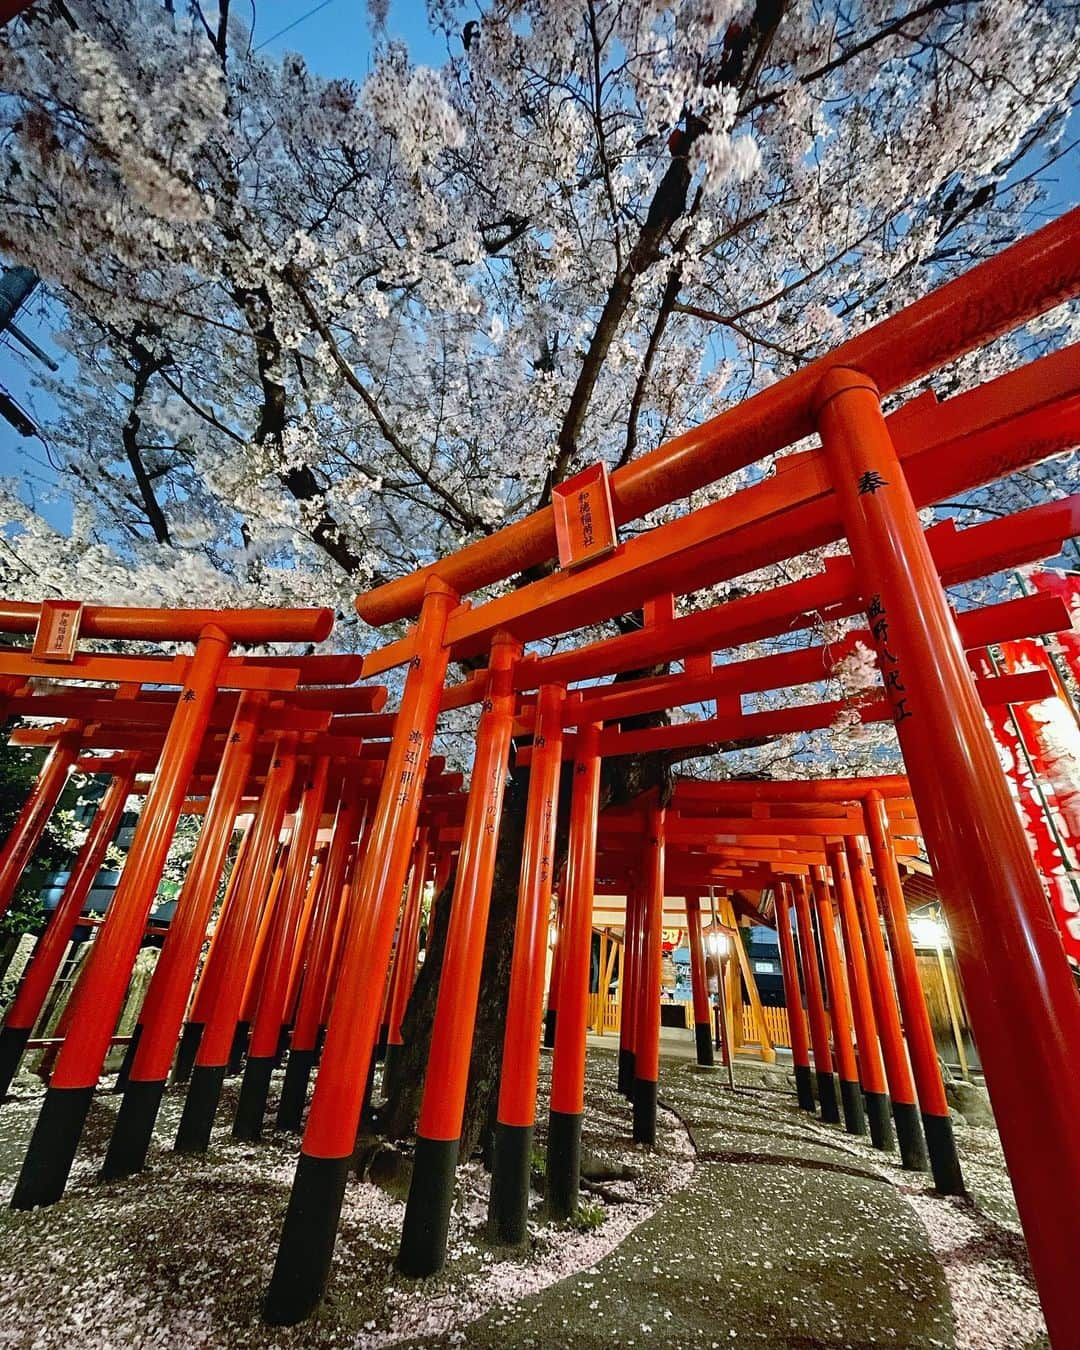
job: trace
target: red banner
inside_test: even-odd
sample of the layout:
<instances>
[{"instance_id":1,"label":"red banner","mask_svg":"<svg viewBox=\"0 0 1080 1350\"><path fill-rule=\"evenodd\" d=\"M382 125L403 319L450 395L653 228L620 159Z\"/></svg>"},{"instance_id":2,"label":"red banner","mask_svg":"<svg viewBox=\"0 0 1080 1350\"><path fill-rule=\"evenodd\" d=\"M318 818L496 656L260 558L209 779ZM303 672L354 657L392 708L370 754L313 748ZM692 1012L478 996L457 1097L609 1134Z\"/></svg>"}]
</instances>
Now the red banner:
<instances>
[{"instance_id":1,"label":"red banner","mask_svg":"<svg viewBox=\"0 0 1080 1350\"><path fill-rule=\"evenodd\" d=\"M996 706L986 710L1016 802L1070 959L1080 964L1080 731L1071 704L1044 646L1035 640L1024 640L1000 644L1001 655L995 667L985 649L968 654L976 674L1016 674L1039 669L1050 674L1058 695L1032 703Z\"/></svg>"},{"instance_id":2,"label":"red banner","mask_svg":"<svg viewBox=\"0 0 1080 1350\"><path fill-rule=\"evenodd\" d=\"M1080 632L1076 631L1080 626L1080 576L1049 570L1040 570L1032 573L1028 579L1038 590L1055 596L1064 601L1073 617L1073 626L1071 630L1057 634L1053 641L1056 648L1066 663L1073 678L1080 682Z\"/></svg>"}]
</instances>

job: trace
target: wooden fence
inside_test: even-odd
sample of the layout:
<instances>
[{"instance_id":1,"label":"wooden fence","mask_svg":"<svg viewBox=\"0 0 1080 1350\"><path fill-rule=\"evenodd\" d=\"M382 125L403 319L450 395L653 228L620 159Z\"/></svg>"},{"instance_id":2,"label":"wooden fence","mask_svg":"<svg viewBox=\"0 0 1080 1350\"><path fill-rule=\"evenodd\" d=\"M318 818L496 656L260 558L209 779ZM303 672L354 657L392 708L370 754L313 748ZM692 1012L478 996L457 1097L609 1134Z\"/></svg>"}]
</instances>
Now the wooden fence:
<instances>
[{"instance_id":1,"label":"wooden fence","mask_svg":"<svg viewBox=\"0 0 1080 1350\"><path fill-rule=\"evenodd\" d=\"M764 1005L762 1009L767 1034L774 1046L790 1047L790 1031L786 1007ZM742 1039L746 1042L754 1042L758 1038L753 1011L750 1005L743 1003L742 1008Z\"/></svg>"},{"instance_id":2,"label":"wooden fence","mask_svg":"<svg viewBox=\"0 0 1080 1350\"><path fill-rule=\"evenodd\" d=\"M589 1029L597 1034L617 1034L620 1028L620 1002L614 998L603 999L600 993L590 993L589 998ZM765 1006L763 1010L767 1033L774 1046L790 1047L790 1034L786 1008ZM753 1011L749 1004L742 1004L742 1040L749 1043L757 1042L757 1034ZM693 1004L688 1002L675 1004L683 1009L687 1031L693 1029Z\"/></svg>"}]
</instances>

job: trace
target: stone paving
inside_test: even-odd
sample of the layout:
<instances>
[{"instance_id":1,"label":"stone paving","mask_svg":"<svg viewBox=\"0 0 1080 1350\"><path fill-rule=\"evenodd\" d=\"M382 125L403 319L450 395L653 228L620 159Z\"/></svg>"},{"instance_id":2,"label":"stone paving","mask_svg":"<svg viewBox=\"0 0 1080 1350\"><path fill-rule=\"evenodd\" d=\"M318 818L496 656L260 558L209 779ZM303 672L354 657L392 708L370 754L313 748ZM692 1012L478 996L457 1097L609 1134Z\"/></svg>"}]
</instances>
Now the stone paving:
<instances>
[{"instance_id":1,"label":"stone paving","mask_svg":"<svg viewBox=\"0 0 1080 1350\"><path fill-rule=\"evenodd\" d=\"M734 1093L717 1074L703 1075L684 1063L667 1063L663 1071L662 1100L686 1125L697 1153L693 1179L598 1265L468 1329L465 1343L516 1346L593 1345L954 1346L949 1288L918 1217L872 1157L868 1164L838 1133L809 1121L776 1086L786 1076L739 1065Z\"/></svg>"}]
</instances>

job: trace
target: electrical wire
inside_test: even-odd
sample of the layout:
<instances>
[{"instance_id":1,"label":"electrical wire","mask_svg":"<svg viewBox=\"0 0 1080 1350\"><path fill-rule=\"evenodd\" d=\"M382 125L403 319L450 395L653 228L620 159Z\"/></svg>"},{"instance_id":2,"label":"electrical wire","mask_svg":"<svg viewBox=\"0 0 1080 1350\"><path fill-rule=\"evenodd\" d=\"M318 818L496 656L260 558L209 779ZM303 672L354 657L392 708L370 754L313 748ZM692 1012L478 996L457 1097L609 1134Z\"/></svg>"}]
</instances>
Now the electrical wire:
<instances>
[{"instance_id":1,"label":"electrical wire","mask_svg":"<svg viewBox=\"0 0 1080 1350\"><path fill-rule=\"evenodd\" d=\"M299 17L255 46L254 50L259 51L310 18L333 2L333 0L321 0L321 2Z\"/></svg>"}]
</instances>

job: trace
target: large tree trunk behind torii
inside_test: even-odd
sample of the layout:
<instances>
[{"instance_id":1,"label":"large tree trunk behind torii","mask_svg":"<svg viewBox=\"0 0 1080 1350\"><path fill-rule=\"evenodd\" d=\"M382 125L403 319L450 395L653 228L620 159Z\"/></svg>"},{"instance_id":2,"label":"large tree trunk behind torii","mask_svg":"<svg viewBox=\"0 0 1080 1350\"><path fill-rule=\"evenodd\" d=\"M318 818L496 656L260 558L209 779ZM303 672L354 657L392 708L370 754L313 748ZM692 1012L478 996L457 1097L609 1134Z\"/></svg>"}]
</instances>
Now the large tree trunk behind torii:
<instances>
[{"instance_id":1,"label":"large tree trunk behind torii","mask_svg":"<svg viewBox=\"0 0 1080 1350\"><path fill-rule=\"evenodd\" d=\"M485 1140L486 1128L493 1124L496 1111L516 913L529 777L527 770L515 770L507 783L487 930L462 1138L461 1158L466 1161ZM452 900L453 877L444 894L437 899L435 924L429 933L427 951L403 1023L404 1050L397 1058L393 1080L387 1083L388 1101L379 1114L379 1131L391 1139L405 1139L414 1133L421 1097ZM601 784L601 808L626 802L655 787L664 802L669 798L671 777L666 758L660 754L605 761ZM556 867L565 858L569 809L570 774L564 766L561 788ZM538 1119L544 1119L543 1104L538 1105Z\"/></svg>"}]
</instances>

